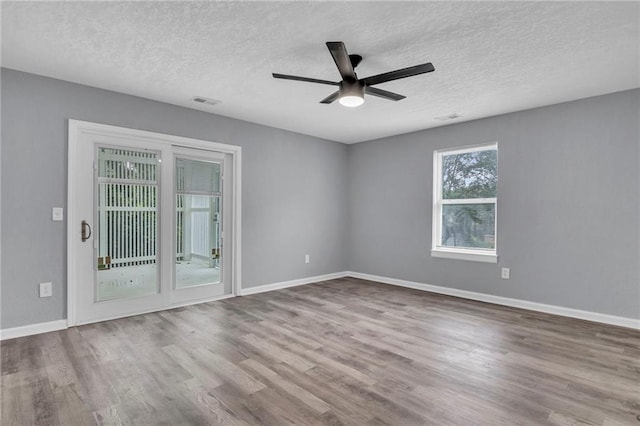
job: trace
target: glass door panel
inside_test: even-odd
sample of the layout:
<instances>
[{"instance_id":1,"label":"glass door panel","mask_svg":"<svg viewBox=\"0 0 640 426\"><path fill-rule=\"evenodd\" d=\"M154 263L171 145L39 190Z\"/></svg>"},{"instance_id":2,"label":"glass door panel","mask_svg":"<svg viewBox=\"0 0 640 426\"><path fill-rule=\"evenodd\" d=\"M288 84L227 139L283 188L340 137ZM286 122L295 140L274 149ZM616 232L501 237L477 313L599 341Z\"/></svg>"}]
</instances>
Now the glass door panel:
<instances>
[{"instance_id":1,"label":"glass door panel","mask_svg":"<svg viewBox=\"0 0 640 426\"><path fill-rule=\"evenodd\" d=\"M176 245L175 288L178 289L213 284L218 284L222 282L222 234L222 218L221 163L180 158L176 158L175 169L175 215Z\"/></svg>"},{"instance_id":2,"label":"glass door panel","mask_svg":"<svg viewBox=\"0 0 640 426\"><path fill-rule=\"evenodd\" d=\"M73 120L69 120L68 239L67 265L68 277L68 323L72 326L233 296L239 262L234 262L234 255L240 251L234 239L235 232L234 219L240 205L234 195L239 186L233 185L241 155L237 147L182 138ZM222 151L212 150L219 145Z\"/></svg>"},{"instance_id":3,"label":"glass door panel","mask_svg":"<svg viewBox=\"0 0 640 426\"><path fill-rule=\"evenodd\" d=\"M102 147L98 147L97 164L97 235L96 241L97 257L96 261L97 271L96 287L94 293L96 302L157 294L159 290L158 279L158 154L154 152Z\"/></svg>"}]
</instances>

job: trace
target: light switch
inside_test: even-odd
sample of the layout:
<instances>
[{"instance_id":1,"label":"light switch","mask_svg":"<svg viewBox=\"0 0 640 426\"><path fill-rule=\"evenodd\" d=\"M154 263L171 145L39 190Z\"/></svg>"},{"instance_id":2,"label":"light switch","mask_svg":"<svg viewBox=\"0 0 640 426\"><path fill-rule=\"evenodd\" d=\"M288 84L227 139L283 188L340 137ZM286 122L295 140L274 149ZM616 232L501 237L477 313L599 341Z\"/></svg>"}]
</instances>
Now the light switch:
<instances>
[{"instance_id":1,"label":"light switch","mask_svg":"<svg viewBox=\"0 0 640 426\"><path fill-rule=\"evenodd\" d=\"M64 217L63 210L63 208L59 207L55 207L53 208L52 209L52 220L55 221L63 221Z\"/></svg>"}]
</instances>

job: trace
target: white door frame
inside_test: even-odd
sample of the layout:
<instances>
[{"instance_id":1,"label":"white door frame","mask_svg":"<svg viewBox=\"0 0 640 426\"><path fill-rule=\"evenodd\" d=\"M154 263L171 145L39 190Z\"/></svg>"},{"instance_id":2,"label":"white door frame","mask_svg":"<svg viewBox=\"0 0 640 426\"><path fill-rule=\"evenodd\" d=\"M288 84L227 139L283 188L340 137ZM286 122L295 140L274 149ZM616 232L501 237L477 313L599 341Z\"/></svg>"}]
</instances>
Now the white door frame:
<instances>
[{"instance_id":1,"label":"white door frame","mask_svg":"<svg viewBox=\"0 0 640 426\"><path fill-rule=\"evenodd\" d=\"M77 202L76 195L76 180L78 171L75 169L77 148L84 135L115 137L119 137L130 140L219 152L230 155L232 167L232 188L231 213L232 219L231 278L232 296L240 295L241 285L241 152L241 147L232 145L183 137L102 124L70 119L69 122L67 194L67 323L69 327L77 324L76 312L78 279L76 259L80 244L81 230L79 225L81 218L77 216L74 207ZM176 303L160 308L165 309L204 302L207 300L195 300L195 301Z\"/></svg>"}]
</instances>

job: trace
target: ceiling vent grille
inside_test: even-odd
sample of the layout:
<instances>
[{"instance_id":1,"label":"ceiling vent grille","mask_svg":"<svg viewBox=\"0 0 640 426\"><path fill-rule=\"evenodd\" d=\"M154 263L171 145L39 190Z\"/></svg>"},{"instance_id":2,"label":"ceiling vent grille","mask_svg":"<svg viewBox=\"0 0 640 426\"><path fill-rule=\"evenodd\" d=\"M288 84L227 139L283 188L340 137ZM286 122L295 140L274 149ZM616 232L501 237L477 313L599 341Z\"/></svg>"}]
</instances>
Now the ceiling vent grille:
<instances>
[{"instance_id":1,"label":"ceiling vent grille","mask_svg":"<svg viewBox=\"0 0 640 426\"><path fill-rule=\"evenodd\" d=\"M454 120L462 117L462 115L457 113L452 113L450 114L449 114L437 117L434 117L435 120L444 121L450 120Z\"/></svg>"},{"instance_id":2,"label":"ceiling vent grille","mask_svg":"<svg viewBox=\"0 0 640 426\"><path fill-rule=\"evenodd\" d=\"M199 96L197 96L192 99L192 100L197 103L211 105L216 105L220 103L221 103L221 101L203 97Z\"/></svg>"}]
</instances>

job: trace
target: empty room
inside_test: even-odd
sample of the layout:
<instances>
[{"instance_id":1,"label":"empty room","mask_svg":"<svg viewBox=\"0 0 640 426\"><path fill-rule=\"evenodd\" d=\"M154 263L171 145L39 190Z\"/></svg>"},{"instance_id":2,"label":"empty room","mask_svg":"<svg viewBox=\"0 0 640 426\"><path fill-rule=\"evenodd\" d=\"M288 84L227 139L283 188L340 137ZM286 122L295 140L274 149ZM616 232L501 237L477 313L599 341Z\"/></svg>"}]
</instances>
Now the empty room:
<instances>
[{"instance_id":1,"label":"empty room","mask_svg":"<svg viewBox=\"0 0 640 426\"><path fill-rule=\"evenodd\" d=\"M0 425L439 425L640 425L640 2L214 1L1 1L0 288Z\"/></svg>"}]
</instances>

